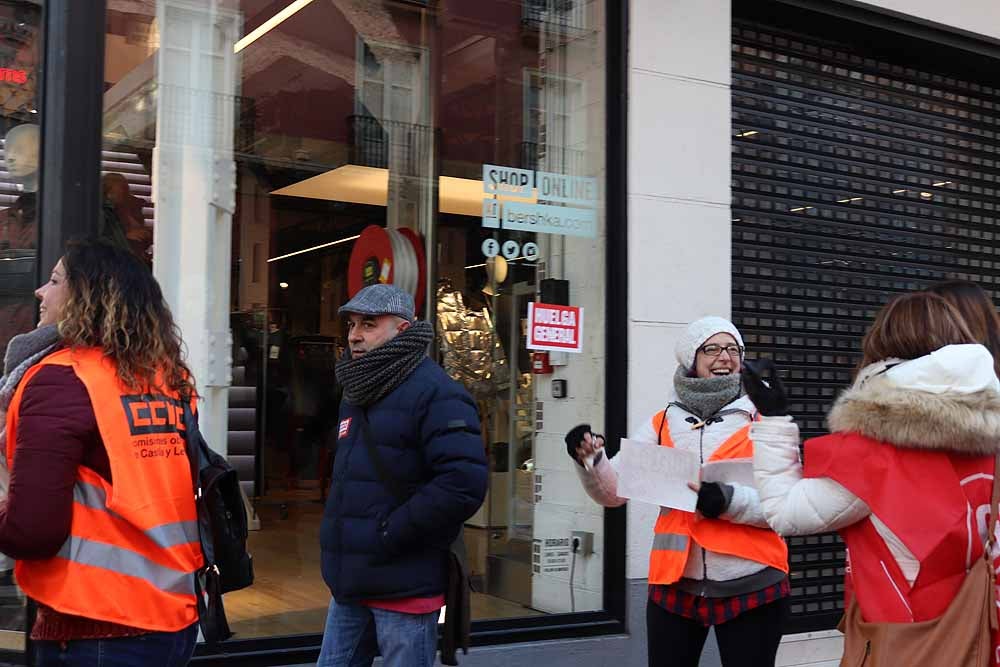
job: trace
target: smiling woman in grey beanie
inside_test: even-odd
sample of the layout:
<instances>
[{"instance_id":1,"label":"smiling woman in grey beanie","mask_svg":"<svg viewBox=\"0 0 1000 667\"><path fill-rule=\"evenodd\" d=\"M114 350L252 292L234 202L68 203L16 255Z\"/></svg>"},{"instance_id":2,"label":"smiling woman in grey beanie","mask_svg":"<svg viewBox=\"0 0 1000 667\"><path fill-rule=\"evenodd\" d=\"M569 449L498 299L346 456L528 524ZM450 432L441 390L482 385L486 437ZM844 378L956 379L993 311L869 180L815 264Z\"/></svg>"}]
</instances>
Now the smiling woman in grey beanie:
<instances>
[{"instance_id":1,"label":"smiling woman in grey beanie","mask_svg":"<svg viewBox=\"0 0 1000 667\"><path fill-rule=\"evenodd\" d=\"M650 557L647 623L649 666L697 667L709 628L715 626L723 667L765 667L773 664L788 610L789 591L787 549L782 539L770 529L762 513L756 487L734 480L699 484L696 513L662 507L654 529ZM743 339L737 328L723 317L709 316L690 323L675 344L677 368L665 407L644 424L630 439L699 453L702 463L717 461L749 461L753 454L748 428L757 417L756 407L743 393L740 380L744 351ZM591 432L590 424L576 427L566 435L567 448L587 493L604 507L619 507L627 501L617 495L618 475L616 461L604 456L604 438Z\"/></svg>"}]
</instances>

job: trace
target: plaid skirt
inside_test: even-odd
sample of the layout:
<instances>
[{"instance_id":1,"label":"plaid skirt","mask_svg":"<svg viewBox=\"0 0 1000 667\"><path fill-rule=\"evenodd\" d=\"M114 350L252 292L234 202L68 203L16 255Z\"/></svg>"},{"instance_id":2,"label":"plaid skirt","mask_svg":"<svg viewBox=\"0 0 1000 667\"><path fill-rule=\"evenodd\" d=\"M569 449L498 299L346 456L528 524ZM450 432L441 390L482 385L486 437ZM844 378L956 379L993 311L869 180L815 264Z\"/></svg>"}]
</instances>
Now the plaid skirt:
<instances>
[{"instance_id":1,"label":"plaid skirt","mask_svg":"<svg viewBox=\"0 0 1000 667\"><path fill-rule=\"evenodd\" d=\"M767 604L790 595L790 582L786 577L781 582L757 591L732 597L714 598L700 596L680 590L674 585L650 584L648 591L649 599L667 611L701 623L706 626L718 625L734 618L742 613Z\"/></svg>"}]
</instances>

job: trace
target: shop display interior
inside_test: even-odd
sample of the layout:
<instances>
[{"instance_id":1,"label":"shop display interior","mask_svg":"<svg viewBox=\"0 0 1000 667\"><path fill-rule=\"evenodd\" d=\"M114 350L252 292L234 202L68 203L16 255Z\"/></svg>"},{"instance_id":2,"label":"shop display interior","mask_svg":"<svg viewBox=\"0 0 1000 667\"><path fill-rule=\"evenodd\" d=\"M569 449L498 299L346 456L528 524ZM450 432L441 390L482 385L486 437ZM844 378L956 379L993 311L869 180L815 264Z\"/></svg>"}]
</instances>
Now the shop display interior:
<instances>
[{"instance_id":1,"label":"shop display interior","mask_svg":"<svg viewBox=\"0 0 1000 667\"><path fill-rule=\"evenodd\" d=\"M252 195L238 194L243 207L234 218L232 283L233 385L229 392L228 457L237 467L255 515L249 546L257 564L255 586L226 597L233 630L245 638L321 631L330 595L319 575L319 526L332 468L340 394L334 367L346 344L344 320L336 311L348 299L349 283L364 273L363 259L376 256L378 268L387 260L415 288L427 281L426 266L417 264L416 256L423 253L422 239L404 227L405 234L386 228L384 206L279 195L274 180L301 178L295 169L256 170L250 163L239 169ZM469 243L477 253L481 235L467 233L469 222L455 215L438 227L459 260L439 282L432 312L442 336L436 353L446 370L474 394L483 419L482 427L491 465L490 493L482 508L466 523L465 534L473 580L472 609L474 618L518 617L540 613L530 608L530 593L507 582L491 582L506 595L490 595L487 559L513 559L522 568L530 568L531 522L532 378L519 327L533 289L533 267L510 265L509 276L518 276L519 296L498 287L491 296L485 261L466 269ZM149 177L141 157L120 147L104 152L104 171L122 175L147 230L154 224ZM267 234L244 255L245 227L261 231L252 216L264 207L268 214ZM520 360L508 361L506 350L521 348ZM505 539L510 524L523 536L518 540ZM274 248L259 267L261 246ZM491 542L510 545L507 551L489 547ZM257 288L261 302L245 301ZM508 433L514 433L514 453L510 452ZM148 247L136 249L149 258Z\"/></svg>"},{"instance_id":2,"label":"shop display interior","mask_svg":"<svg viewBox=\"0 0 1000 667\"><path fill-rule=\"evenodd\" d=\"M315 3L271 26L275 3L244 0L236 17L242 23L233 66L239 94L223 98L233 125L236 205L232 218L230 321L234 369L229 393L228 456L238 469L254 516L250 545L257 567L253 587L226 596L233 631L244 638L321 632L329 599L319 568L319 525L335 454L339 392L334 368L345 347L345 327L336 310L365 283L390 281L414 293L419 312L435 321L439 335L431 354L476 398L482 420L483 446L490 463L490 490L483 506L464 526L473 584L472 619L521 617L543 613L531 605L535 435L535 387L523 326L541 272L536 251L485 255L484 244L496 234L483 226L483 164L496 163L522 168L585 169L582 151L553 145L557 135L589 126L566 107L582 105L578 85L546 71L568 38L599 44L593 15L553 24L538 3L442 3L437 13L402 2ZM106 199L135 253L152 263L156 239L153 176L161 109L175 92L158 79L159 21L130 3L109 2L103 164ZM512 232L504 238L524 249L543 242L530 232Z\"/></svg>"}]
</instances>

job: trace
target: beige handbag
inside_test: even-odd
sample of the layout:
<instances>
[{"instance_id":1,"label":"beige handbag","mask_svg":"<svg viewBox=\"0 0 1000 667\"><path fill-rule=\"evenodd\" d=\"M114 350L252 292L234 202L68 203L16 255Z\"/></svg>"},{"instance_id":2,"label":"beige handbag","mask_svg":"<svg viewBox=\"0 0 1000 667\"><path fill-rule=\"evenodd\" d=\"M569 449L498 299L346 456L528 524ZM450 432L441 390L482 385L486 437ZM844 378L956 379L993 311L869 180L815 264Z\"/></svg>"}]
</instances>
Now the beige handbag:
<instances>
[{"instance_id":1,"label":"beige handbag","mask_svg":"<svg viewBox=\"0 0 1000 667\"><path fill-rule=\"evenodd\" d=\"M845 633L845 646L840 665L845 667L988 667L993 664L993 636L997 626L997 611L995 603L995 577L990 555L993 546L1000 494L1000 456L995 465L988 533L989 537L983 557L972 566L957 594L943 615L933 620L911 623L870 623L863 620L856 599L852 600L839 627Z\"/></svg>"}]
</instances>

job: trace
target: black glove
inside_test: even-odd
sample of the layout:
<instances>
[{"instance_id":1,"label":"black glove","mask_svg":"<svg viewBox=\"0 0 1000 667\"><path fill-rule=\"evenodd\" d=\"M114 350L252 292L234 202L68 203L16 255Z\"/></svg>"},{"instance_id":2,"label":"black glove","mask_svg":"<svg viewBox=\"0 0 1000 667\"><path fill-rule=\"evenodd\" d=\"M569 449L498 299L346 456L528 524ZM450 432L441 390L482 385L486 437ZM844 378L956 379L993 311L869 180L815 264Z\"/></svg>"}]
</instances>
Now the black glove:
<instances>
[{"instance_id":1,"label":"black glove","mask_svg":"<svg viewBox=\"0 0 1000 667\"><path fill-rule=\"evenodd\" d=\"M727 510L731 502L733 491L733 487L729 485L712 482L705 482L700 485L696 509L704 516L708 518L715 519Z\"/></svg>"},{"instance_id":2,"label":"black glove","mask_svg":"<svg viewBox=\"0 0 1000 667\"><path fill-rule=\"evenodd\" d=\"M593 439L604 437L593 433L589 424L581 424L570 430L565 437L565 441L567 448L567 452L572 459L579 465L583 466L583 464L578 458L576 449L582 445L585 435L590 434ZM597 460L595 457L595 464Z\"/></svg>"},{"instance_id":3,"label":"black glove","mask_svg":"<svg viewBox=\"0 0 1000 667\"><path fill-rule=\"evenodd\" d=\"M742 381L745 391L760 413L765 416L779 416L788 414L787 405L787 398L783 384L778 376L778 371L771 359L762 359L755 362L744 361L741 373Z\"/></svg>"}]
</instances>

